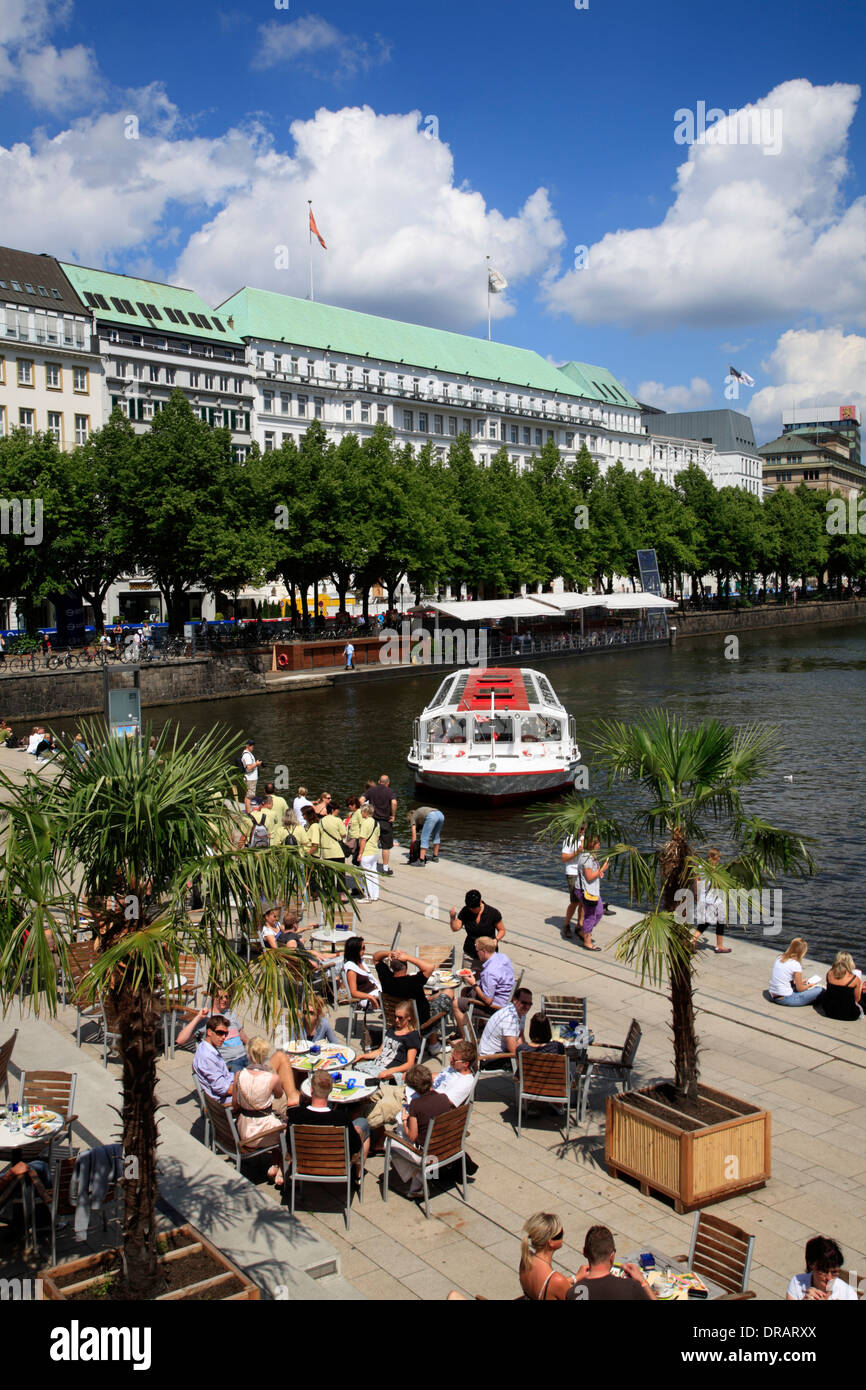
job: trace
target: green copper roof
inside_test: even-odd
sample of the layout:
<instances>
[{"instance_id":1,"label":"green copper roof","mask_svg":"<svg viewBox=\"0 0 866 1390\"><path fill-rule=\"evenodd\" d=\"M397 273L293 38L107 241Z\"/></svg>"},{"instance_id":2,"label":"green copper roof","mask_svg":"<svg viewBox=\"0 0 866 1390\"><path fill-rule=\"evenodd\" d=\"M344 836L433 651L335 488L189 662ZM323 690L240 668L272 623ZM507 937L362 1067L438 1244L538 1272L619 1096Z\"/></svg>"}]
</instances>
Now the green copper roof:
<instances>
[{"instance_id":1,"label":"green copper roof","mask_svg":"<svg viewBox=\"0 0 866 1390\"><path fill-rule=\"evenodd\" d=\"M99 319L119 325L181 336L187 339L203 339L241 345L240 337L228 328L222 316L218 314L222 329L214 321L214 310L193 290L60 262L62 268L75 290ZM206 323L195 324L191 314L203 319ZM184 315L183 319L171 318L179 311ZM102 296L103 303L93 302L95 296Z\"/></svg>"},{"instance_id":2,"label":"green copper roof","mask_svg":"<svg viewBox=\"0 0 866 1390\"><path fill-rule=\"evenodd\" d=\"M578 384L580 395L591 399L604 401L611 404L640 409L638 401L630 395L611 373L605 368L572 361L563 365L559 371Z\"/></svg>"},{"instance_id":3,"label":"green copper roof","mask_svg":"<svg viewBox=\"0 0 866 1390\"><path fill-rule=\"evenodd\" d=\"M536 352L447 331L416 325L252 288L245 287L218 307L217 312L226 324L231 316L235 332L246 338L277 342L300 348L328 349L364 359L405 365L407 371L441 371L520 388L637 407L637 402L619 387L623 395L608 394L601 388L619 385L606 369L584 366L585 378L560 370Z\"/></svg>"}]
</instances>

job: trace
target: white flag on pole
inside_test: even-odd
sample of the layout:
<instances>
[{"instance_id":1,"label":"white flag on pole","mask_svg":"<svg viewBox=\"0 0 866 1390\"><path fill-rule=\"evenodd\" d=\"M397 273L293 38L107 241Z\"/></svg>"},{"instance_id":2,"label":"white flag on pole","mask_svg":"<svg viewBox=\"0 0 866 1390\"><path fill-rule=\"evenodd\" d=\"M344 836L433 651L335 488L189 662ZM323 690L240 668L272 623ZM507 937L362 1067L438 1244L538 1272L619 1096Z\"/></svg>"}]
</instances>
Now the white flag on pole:
<instances>
[{"instance_id":1,"label":"white flag on pole","mask_svg":"<svg viewBox=\"0 0 866 1390\"><path fill-rule=\"evenodd\" d=\"M489 290L493 293L499 293L503 291L508 287L508 283L505 277L497 270L491 267L489 270Z\"/></svg>"}]
</instances>

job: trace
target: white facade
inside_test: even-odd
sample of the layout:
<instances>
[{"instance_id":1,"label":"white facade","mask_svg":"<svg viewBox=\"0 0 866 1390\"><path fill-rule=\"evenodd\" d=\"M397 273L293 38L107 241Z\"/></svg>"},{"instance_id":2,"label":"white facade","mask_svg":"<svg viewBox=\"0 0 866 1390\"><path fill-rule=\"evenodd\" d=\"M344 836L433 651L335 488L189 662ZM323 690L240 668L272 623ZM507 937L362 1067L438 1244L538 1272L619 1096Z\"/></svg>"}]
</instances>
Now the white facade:
<instances>
[{"instance_id":1,"label":"white facade","mask_svg":"<svg viewBox=\"0 0 866 1390\"><path fill-rule=\"evenodd\" d=\"M709 479L715 482L716 463L715 446L706 442L660 435L650 435L651 456L649 466L655 478L671 487L675 485L677 474L693 464L699 466Z\"/></svg>"},{"instance_id":2,"label":"white facade","mask_svg":"<svg viewBox=\"0 0 866 1390\"><path fill-rule=\"evenodd\" d=\"M101 427L105 421L100 358L91 351L92 324L87 314L52 312L51 307L32 307L3 302L0 289L0 437L19 427L28 433L51 432L61 447L68 450L86 441L92 431Z\"/></svg>"},{"instance_id":3,"label":"white facade","mask_svg":"<svg viewBox=\"0 0 866 1390\"><path fill-rule=\"evenodd\" d=\"M712 479L717 487L738 487L763 500L763 461L761 457L739 452L730 452L726 453L716 452Z\"/></svg>"},{"instance_id":4,"label":"white facade","mask_svg":"<svg viewBox=\"0 0 866 1390\"><path fill-rule=\"evenodd\" d=\"M319 419L335 441L349 432L367 438L378 422L391 426L399 443L409 442L418 449L429 441L443 455L461 432L469 435L475 457L484 464L504 445L514 465L522 467L551 439L566 459L572 461L585 442L602 471L618 460L638 472L649 462L648 438L642 426L639 410L568 398L552 393L445 373L416 372L400 364L353 357L334 351L323 354L278 342L252 338L250 345L255 387L254 435L263 451L278 448L287 437L299 441L312 419Z\"/></svg>"}]
</instances>

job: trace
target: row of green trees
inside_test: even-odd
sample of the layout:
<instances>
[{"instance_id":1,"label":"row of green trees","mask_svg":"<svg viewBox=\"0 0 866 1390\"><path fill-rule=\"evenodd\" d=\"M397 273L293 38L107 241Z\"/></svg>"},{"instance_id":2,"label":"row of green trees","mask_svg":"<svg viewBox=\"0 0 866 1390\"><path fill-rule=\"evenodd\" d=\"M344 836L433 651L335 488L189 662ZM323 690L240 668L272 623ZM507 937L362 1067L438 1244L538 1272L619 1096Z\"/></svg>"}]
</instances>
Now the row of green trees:
<instances>
[{"instance_id":1,"label":"row of green trees","mask_svg":"<svg viewBox=\"0 0 866 1390\"><path fill-rule=\"evenodd\" d=\"M115 579L137 568L151 575L163 596L172 630L182 625L187 591L200 585L227 596L281 577L306 619L307 590L319 581L334 580L343 607L351 589L366 607L372 585L382 583L392 604L399 584L406 575L418 598L449 582L490 597L563 577L567 586L610 591L615 575L635 577L637 549L654 547L669 594L701 589L708 574L725 593L735 580L745 595L775 575L782 585L826 574L832 584L866 577L866 537L827 533L826 493L776 491L765 504L738 488L717 489L695 465L678 474L674 488L616 463L603 477L586 449L568 463L550 441L521 473L502 448L485 467L475 461L468 436L460 435L441 458L430 442L416 451L381 425L366 440L350 434L334 444L316 420L301 438L262 455L255 445L245 463L234 459L228 430L212 430L177 391L143 436L118 412L82 446L64 454L50 436L15 432L0 441L0 487L4 499L39 498L42 509L41 544L7 533L0 548L0 594L30 607L61 592L79 590L101 620L105 595Z\"/></svg>"}]
</instances>

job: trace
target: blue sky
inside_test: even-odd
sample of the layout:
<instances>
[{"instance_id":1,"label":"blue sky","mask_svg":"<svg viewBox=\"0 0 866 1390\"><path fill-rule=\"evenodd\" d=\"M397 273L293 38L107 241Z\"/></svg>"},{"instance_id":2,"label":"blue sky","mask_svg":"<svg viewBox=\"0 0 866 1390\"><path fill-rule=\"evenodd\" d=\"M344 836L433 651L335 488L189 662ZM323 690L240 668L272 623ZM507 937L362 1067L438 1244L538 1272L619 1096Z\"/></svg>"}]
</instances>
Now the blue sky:
<instances>
[{"instance_id":1,"label":"blue sky","mask_svg":"<svg viewBox=\"0 0 866 1390\"><path fill-rule=\"evenodd\" d=\"M95 1L0 0L0 193L6 243L192 285L215 302L246 282L301 295L308 293L306 199L310 196L328 250L315 252L316 298L477 334L485 333L485 254L509 278L509 290L495 302L494 336L552 357L604 363L637 394L673 409L733 404L752 413L759 439L777 434L780 408L797 400L862 401L866 384L866 151L859 85L866 34L863 7L846 0L795 9L772 0L717 8L595 0L579 11L571 0L542 0L534 6L347 4L152 3L139 8ZM754 117L730 118L692 145L674 141L700 103L727 112L759 107ZM751 372L757 387L725 400L728 363Z\"/></svg>"}]
</instances>

